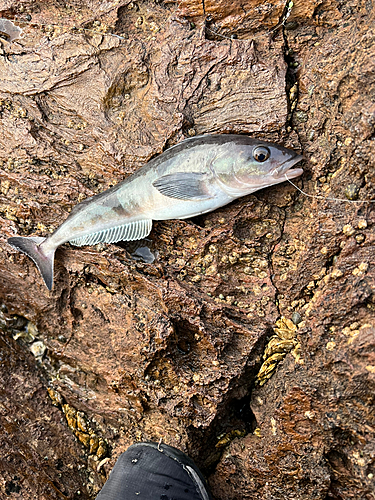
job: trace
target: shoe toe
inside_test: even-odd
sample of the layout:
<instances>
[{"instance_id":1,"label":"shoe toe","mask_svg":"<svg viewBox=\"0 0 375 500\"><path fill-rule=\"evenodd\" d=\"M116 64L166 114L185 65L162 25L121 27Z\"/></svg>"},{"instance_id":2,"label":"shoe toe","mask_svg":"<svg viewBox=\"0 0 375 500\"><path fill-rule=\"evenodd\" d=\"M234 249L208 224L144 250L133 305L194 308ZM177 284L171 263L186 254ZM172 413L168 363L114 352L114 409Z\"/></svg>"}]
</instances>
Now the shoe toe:
<instances>
[{"instance_id":1,"label":"shoe toe","mask_svg":"<svg viewBox=\"0 0 375 500\"><path fill-rule=\"evenodd\" d=\"M138 443L128 448L118 459L108 479L96 500L211 500L205 484L204 480L195 464L185 454L174 448L164 445L159 446L155 443Z\"/></svg>"}]
</instances>

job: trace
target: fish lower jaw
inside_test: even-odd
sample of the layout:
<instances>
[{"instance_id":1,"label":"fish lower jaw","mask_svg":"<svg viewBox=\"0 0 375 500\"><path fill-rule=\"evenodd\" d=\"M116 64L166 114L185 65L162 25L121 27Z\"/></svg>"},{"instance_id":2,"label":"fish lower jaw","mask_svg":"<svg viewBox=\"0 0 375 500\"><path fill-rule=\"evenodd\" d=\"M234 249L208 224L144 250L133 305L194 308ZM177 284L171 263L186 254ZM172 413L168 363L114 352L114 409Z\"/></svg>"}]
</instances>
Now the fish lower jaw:
<instances>
[{"instance_id":1,"label":"fish lower jaw","mask_svg":"<svg viewBox=\"0 0 375 500\"><path fill-rule=\"evenodd\" d=\"M292 179L297 177L303 174L303 169L299 168L295 168L295 169L290 168L288 169L281 169L274 171L271 177L274 183L278 183L286 181L289 179Z\"/></svg>"},{"instance_id":2,"label":"fish lower jaw","mask_svg":"<svg viewBox=\"0 0 375 500\"><path fill-rule=\"evenodd\" d=\"M304 171L300 168L295 168L297 169L291 169L286 171L282 174L279 175L279 178L285 180L292 179L298 177L302 175Z\"/></svg>"}]
</instances>

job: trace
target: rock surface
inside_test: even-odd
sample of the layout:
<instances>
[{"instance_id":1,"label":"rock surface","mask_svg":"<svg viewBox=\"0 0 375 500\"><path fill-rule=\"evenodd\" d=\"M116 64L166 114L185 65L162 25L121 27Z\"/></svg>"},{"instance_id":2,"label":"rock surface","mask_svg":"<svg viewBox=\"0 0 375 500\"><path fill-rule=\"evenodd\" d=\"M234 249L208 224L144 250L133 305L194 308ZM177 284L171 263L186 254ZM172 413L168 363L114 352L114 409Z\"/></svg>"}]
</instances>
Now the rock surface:
<instances>
[{"instance_id":1,"label":"rock surface","mask_svg":"<svg viewBox=\"0 0 375 500\"><path fill-rule=\"evenodd\" d=\"M0 4L0 18L16 19L25 32L19 40L1 40L0 79L0 269L2 313L0 430L6 450L1 457L0 496L25 499L94 498L120 453L133 441L160 439L189 453L208 476L216 500L261 498L315 500L374 499L375 425L374 419L375 335L374 204L356 201L375 199L374 14L371 2L297 2L288 8L281 2L183 2L176 4L119 1L70 3L9 0ZM57 251L54 290L47 291L33 263L7 245L6 238L15 235L44 235L56 228L76 203L115 184L157 154L187 136L207 132L246 133L301 150L308 160L300 186L315 199L306 197L287 183L263 191L193 220L158 222L144 246L114 245L78 248L66 245ZM282 316L299 325L275 338L273 328ZM147 264L135 257L141 252L157 257ZM271 357L263 360L266 345Z\"/></svg>"}]
</instances>

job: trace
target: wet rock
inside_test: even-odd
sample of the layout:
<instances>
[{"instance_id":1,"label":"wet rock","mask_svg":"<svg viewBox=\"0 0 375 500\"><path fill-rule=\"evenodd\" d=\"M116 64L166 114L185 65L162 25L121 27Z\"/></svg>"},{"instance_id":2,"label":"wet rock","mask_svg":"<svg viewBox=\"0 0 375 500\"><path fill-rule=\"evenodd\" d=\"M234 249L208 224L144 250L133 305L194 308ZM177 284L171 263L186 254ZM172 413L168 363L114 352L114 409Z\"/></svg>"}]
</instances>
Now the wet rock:
<instances>
[{"instance_id":1,"label":"wet rock","mask_svg":"<svg viewBox=\"0 0 375 500\"><path fill-rule=\"evenodd\" d=\"M374 198L373 84L373 14L371 4L306 2L291 7L287 30L270 32L280 21L286 3L186 2L175 5L146 2L81 2L79 9L72 5L8 2L6 13L32 17L33 25L23 26L24 36L11 44L1 39L0 133L0 298L4 302L0 322L14 348L3 347L8 356L3 385L10 410L3 414L27 421L25 434L33 444L41 413L52 414L59 424L50 428L50 438L32 449L38 481L31 479L22 457L25 444L17 439L19 427L6 421L8 451L20 457L17 467L5 463L3 494L13 493L26 500L44 495L54 498L45 480L64 468L56 483L66 496L74 498L73 483L83 498L94 498L118 455L133 441L161 439L190 453L209 477L216 500L253 497L310 499L371 498L374 477L373 360L374 324L373 205L350 202ZM188 136L207 132L247 133L303 150L308 161L300 187L316 199L305 197L288 184L279 185L192 220L156 222L150 236L153 262L136 260L120 245L78 248L65 245L56 252L55 289L48 293L33 263L9 247L5 239L16 234L42 236L54 230L78 202L117 183L162 150ZM38 391L24 403L20 388L30 376ZM29 352L29 343L46 346L41 366ZM292 337L274 335L282 316L291 327ZM255 386L256 377L266 362L264 384ZM356 185L356 195L347 197L347 187ZM49 455L61 458L61 462L43 461ZM69 450L69 458L61 448L61 441ZM54 407L46 396L47 385ZM347 199L345 204L328 198Z\"/></svg>"},{"instance_id":2,"label":"wet rock","mask_svg":"<svg viewBox=\"0 0 375 500\"><path fill-rule=\"evenodd\" d=\"M367 73L373 53L366 43L359 43L363 32L357 32L358 42L344 33L351 32L354 19L363 11L354 3L339 11L334 5L321 7L306 17L298 6L291 13L300 24L286 33L288 46L302 66L294 76L299 82L299 96L293 123L311 160L311 178L304 181L304 192L321 195L323 199L301 199L298 207L289 212L283 234L273 253L274 284L277 288L281 314L299 317L298 339L301 344L299 360L287 353L270 380L252 393L250 405L257 423L256 432L241 439L237 439L228 447L211 479L211 485L217 498L235 499L240 491L243 498L259 497L277 499L292 498L305 499L371 498L374 490L374 454L373 401L374 381L372 371L375 333L374 308L375 275L368 265L374 249L373 235L365 249L358 246L369 234L359 236L357 228L362 224L367 229L369 220L374 224L373 205L323 201L325 197L347 198L347 186L357 185L356 199L373 199L373 160L374 148L370 130L373 88ZM347 74L355 59L360 72L354 77ZM361 27L372 39L374 35L370 20ZM360 80L367 90L364 94L354 91ZM340 41L336 51L332 49L335 37ZM322 173L330 180L321 184ZM299 120L302 112L307 119ZM363 215L366 223L359 222Z\"/></svg>"},{"instance_id":3,"label":"wet rock","mask_svg":"<svg viewBox=\"0 0 375 500\"><path fill-rule=\"evenodd\" d=\"M26 499L31 498L44 498L59 499L63 495L69 498L76 498L80 490L79 498L89 499L89 495L85 485L87 479L85 471L86 463L82 456L81 448L62 420L60 411L51 405L45 386L45 382L36 366L32 355L3 331L0 340L1 361L0 366L0 392L1 396L0 413L0 431L2 447L0 471L1 469L0 496L4 498Z\"/></svg>"}]
</instances>

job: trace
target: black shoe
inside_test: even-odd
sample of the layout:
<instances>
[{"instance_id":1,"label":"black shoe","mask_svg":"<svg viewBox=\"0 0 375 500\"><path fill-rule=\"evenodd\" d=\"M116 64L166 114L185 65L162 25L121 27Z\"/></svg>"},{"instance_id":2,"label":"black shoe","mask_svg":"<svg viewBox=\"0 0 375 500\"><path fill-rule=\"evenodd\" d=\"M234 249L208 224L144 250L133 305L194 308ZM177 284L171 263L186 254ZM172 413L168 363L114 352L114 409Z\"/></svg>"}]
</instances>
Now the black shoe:
<instances>
[{"instance_id":1,"label":"black shoe","mask_svg":"<svg viewBox=\"0 0 375 500\"><path fill-rule=\"evenodd\" d=\"M128 448L118 459L106 483L95 500L212 500L204 479L199 470L191 459L178 449L163 444L151 443L136 443Z\"/></svg>"}]
</instances>

